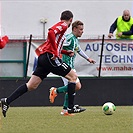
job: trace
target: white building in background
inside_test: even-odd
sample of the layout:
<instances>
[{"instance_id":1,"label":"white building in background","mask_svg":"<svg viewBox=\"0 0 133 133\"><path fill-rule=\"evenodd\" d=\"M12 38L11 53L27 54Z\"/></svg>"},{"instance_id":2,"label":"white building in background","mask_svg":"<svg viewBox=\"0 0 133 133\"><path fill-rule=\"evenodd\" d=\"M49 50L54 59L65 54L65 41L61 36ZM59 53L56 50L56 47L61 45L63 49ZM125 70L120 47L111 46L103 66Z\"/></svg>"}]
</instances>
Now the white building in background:
<instances>
[{"instance_id":1,"label":"white building in background","mask_svg":"<svg viewBox=\"0 0 133 133\"><path fill-rule=\"evenodd\" d=\"M10 38L14 38L14 37L18 39L21 37L25 37L30 35L31 34L35 37L43 38L43 36L47 37L47 32L48 28L54 24L59 21L60 13L65 10L70 10L73 12L74 16L74 20L79 20L83 21L85 25L84 28L84 33L82 37L83 38L92 38L90 37L98 38L98 37L103 35L103 34L107 35L109 30L110 25L113 23L118 16L122 15L123 10L128 9L130 10L132 15L133 5L133 1L131 0L120 0L118 1L114 0L108 1L110 0L96 0L89 1L85 0L66 0L48 0L50 1L42 0L1 0L0 17L1 30L1 34L7 34ZM45 23L45 27L41 21L43 19L47 20L47 23ZM70 27L67 32L71 32L71 28Z\"/></svg>"}]
</instances>

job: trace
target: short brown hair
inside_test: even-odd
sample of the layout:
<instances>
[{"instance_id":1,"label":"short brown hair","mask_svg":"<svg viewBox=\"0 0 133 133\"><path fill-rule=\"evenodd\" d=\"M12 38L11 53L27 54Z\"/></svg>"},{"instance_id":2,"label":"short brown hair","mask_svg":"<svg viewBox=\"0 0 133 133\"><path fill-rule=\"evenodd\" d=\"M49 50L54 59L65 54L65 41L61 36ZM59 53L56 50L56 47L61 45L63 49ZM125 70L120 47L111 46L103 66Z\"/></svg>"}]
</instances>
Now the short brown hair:
<instances>
[{"instance_id":1,"label":"short brown hair","mask_svg":"<svg viewBox=\"0 0 133 133\"><path fill-rule=\"evenodd\" d=\"M78 20L72 23L72 31L76 26L76 29L78 25L83 25L83 22L82 22Z\"/></svg>"}]
</instances>

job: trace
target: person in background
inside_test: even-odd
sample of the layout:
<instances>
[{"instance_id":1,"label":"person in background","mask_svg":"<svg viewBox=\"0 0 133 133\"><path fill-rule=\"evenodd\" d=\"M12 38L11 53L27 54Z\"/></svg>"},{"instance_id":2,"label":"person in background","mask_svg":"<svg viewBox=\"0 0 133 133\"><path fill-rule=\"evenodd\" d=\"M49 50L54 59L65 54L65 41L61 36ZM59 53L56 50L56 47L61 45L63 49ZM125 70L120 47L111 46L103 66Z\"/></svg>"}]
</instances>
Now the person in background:
<instances>
[{"instance_id":1,"label":"person in background","mask_svg":"<svg viewBox=\"0 0 133 133\"><path fill-rule=\"evenodd\" d=\"M110 38L114 37L113 36L114 31L117 29L116 34L116 39L133 39L133 19L130 14L130 11L128 10L124 10L123 13L123 15L118 17L115 21L110 27L109 33L108 36Z\"/></svg>"},{"instance_id":2,"label":"person in background","mask_svg":"<svg viewBox=\"0 0 133 133\"><path fill-rule=\"evenodd\" d=\"M63 49L68 50L66 51L70 50L74 52L74 55L72 56L68 56L64 54L62 56L62 60L70 66L75 72L76 74L76 71L74 65L75 60L77 52L81 57L83 57L85 59L89 62L94 64L95 62L95 61L87 56L81 48L79 44L78 37L81 37L83 33L84 26L83 22L82 22L78 20L72 23L72 32L70 34L66 35L66 40L64 44L63 45ZM64 81L64 86L58 88L52 87L50 91L50 102L53 103L54 101L54 99L51 99L51 93L54 89L55 96L54 98L60 93L65 93L65 95L63 109L61 112L61 115L65 115L64 116L68 115L68 99L69 101L68 96L67 90L68 80L66 78L62 77L63 83ZM76 83L76 87L75 89L76 91L81 89L81 84L79 78L77 78ZM79 108L81 113L82 112L86 110L86 109L79 106L80 105L75 105L74 107L78 110ZM79 112L75 110L74 114L75 113L79 113Z\"/></svg>"}]
</instances>

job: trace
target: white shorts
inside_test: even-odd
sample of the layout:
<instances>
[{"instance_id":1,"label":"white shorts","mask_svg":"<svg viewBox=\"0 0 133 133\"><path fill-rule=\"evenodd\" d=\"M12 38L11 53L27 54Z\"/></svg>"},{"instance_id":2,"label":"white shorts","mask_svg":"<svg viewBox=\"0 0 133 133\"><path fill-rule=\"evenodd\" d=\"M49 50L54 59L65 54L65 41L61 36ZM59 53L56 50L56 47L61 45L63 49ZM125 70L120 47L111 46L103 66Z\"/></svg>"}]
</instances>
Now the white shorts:
<instances>
[{"instance_id":1,"label":"white shorts","mask_svg":"<svg viewBox=\"0 0 133 133\"><path fill-rule=\"evenodd\" d=\"M61 77L65 86L68 85L68 79L64 78L66 77ZM76 83L80 82L79 79L80 78L77 78ZM73 68L74 72L76 72L75 68L74 70Z\"/></svg>"}]
</instances>

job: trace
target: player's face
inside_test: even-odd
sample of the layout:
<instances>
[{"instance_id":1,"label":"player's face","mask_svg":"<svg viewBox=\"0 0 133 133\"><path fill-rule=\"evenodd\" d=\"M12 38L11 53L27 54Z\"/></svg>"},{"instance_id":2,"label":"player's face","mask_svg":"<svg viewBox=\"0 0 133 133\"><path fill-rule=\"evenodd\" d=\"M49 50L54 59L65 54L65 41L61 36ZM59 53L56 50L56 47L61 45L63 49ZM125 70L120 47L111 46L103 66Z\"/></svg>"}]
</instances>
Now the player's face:
<instances>
[{"instance_id":1,"label":"player's face","mask_svg":"<svg viewBox=\"0 0 133 133\"><path fill-rule=\"evenodd\" d=\"M81 37L83 33L83 25L78 25L75 29L76 37Z\"/></svg>"}]
</instances>

